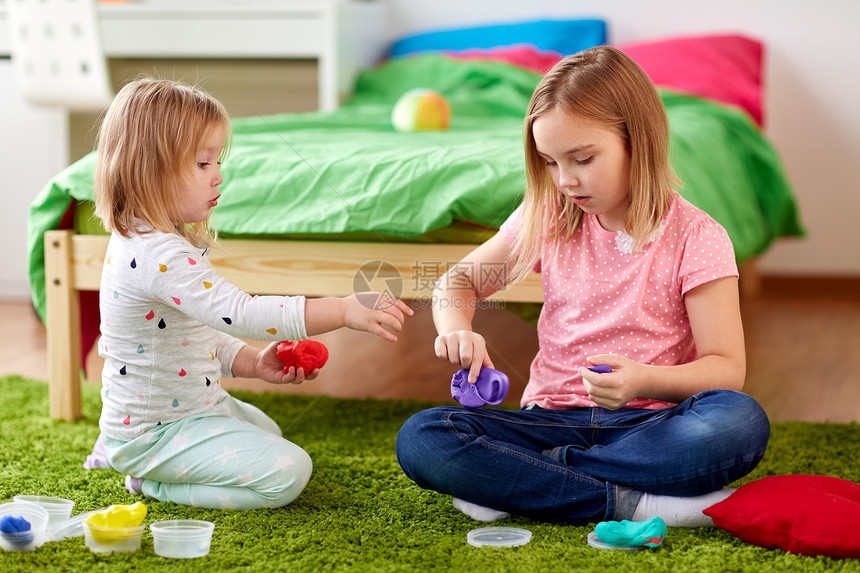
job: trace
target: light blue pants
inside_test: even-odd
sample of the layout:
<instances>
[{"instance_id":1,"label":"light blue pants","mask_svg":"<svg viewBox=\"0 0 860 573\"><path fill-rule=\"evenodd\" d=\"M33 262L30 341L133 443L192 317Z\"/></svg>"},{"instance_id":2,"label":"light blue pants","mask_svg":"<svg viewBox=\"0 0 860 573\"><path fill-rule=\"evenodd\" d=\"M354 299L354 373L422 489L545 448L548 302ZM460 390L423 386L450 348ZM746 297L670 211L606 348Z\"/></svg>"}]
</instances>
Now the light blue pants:
<instances>
[{"instance_id":1,"label":"light blue pants","mask_svg":"<svg viewBox=\"0 0 860 573\"><path fill-rule=\"evenodd\" d=\"M141 490L144 495L158 500L205 508L238 510L281 507L293 501L305 487L312 473L312 460L304 450L283 438L279 427L270 417L254 406L237 400L223 390L218 402L211 411L158 426L130 441L124 442L104 436L106 455L112 467L125 474L142 479Z\"/></svg>"}]
</instances>

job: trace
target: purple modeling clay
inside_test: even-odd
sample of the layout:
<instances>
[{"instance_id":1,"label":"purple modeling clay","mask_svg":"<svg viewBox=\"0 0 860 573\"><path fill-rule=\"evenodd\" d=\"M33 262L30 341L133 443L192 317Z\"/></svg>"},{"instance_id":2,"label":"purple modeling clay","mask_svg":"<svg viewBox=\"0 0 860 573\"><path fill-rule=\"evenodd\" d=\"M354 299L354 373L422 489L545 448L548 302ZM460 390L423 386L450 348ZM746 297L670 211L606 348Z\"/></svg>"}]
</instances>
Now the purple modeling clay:
<instances>
[{"instance_id":1,"label":"purple modeling clay","mask_svg":"<svg viewBox=\"0 0 860 573\"><path fill-rule=\"evenodd\" d=\"M598 366L593 366L588 368L588 369L597 373L611 373L612 371L611 367L607 365L596 365Z\"/></svg>"},{"instance_id":2,"label":"purple modeling clay","mask_svg":"<svg viewBox=\"0 0 860 573\"><path fill-rule=\"evenodd\" d=\"M451 391L452 397L467 408L478 408L485 405L498 405L505 399L509 386L509 379L503 372L487 367L482 367L477 380L473 385L468 382L469 369L462 369L455 373L452 380Z\"/></svg>"}]
</instances>

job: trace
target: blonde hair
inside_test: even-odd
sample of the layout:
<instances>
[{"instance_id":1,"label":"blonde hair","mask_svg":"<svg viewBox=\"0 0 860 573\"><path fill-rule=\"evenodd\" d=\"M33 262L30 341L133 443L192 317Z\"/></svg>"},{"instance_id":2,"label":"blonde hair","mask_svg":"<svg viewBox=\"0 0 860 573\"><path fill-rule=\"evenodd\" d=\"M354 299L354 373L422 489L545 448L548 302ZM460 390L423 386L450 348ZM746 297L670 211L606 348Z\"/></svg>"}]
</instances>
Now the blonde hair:
<instances>
[{"instance_id":1,"label":"blonde hair","mask_svg":"<svg viewBox=\"0 0 860 573\"><path fill-rule=\"evenodd\" d=\"M198 154L212 131L222 126L227 134L227 143L219 156L224 157L228 151L231 132L228 114L220 102L198 89L175 81L143 77L130 82L119 91L106 113L98 134L97 145L98 151L94 182L95 212L106 229L127 236L141 220L152 229L183 236L195 245L212 245L215 239L215 232L207 220L189 224L177 222L182 188L191 180Z\"/></svg>"},{"instance_id":2,"label":"blonde hair","mask_svg":"<svg viewBox=\"0 0 860 573\"><path fill-rule=\"evenodd\" d=\"M524 125L525 155L527 182L523 203L523 219L513 247L512 275L515 281L527 275L539 259L542 245L548 242L555 248L572 238L583 218L583 210L555 188L544 159L538 154L532 130L534 120L558 109L593 125L614 131L623 141L630 157L630 204L625 221L625 230L633 239L634 250L640 250L658 227L674 200L673 186L681 184L668 161L668 121L663 103L649 78L636 63L620 50L610 46L598 46L564 58L544 76L532 95Z\"/></svg>"}]
</instances>

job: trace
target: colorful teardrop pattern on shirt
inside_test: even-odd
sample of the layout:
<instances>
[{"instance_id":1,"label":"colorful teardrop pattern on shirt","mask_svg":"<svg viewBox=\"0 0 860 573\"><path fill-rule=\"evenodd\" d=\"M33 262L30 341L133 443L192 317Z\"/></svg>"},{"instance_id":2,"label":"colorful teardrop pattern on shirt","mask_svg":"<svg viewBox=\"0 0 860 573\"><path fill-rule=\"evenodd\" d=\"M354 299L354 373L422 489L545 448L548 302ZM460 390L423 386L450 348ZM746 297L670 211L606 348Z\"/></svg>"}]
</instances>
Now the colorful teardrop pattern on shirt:
<instances>
[{"instance_id":1,"label":"colorful teardrop pattern on shirt","mask_svg":"<svg viewBox=\"0 0 860 573\"><path fill-rule=\"evenodd\" d=\"M114 290L113 295L114 300L119 298L119 294L117 290Z\"/></svg>"},{"instance_id":2,"label":"colorful teardrop pattern on shirt","mask_svg":"<svg viewBox=\"0 0 860 573\"><path fill-rule=\"evenodd\" d=\"M179 376L182 377L186 376L186 372L183 367L179 372Z\"/></svg>"},{"instance_id":3,"label":"colorful teardrop pattern on shirt","mask_svg":"<svg viewBox=\"0 0 860 573\"><path fill-rule=\"evenodd\" d=\"M175 408L179 406L179 402L178 399L174 399L171 406Z\"/></svg>"},{"instance_id":4,"label":"colorful teardrop pattern on shirt","mask_svg":"<svg viewBox=\"0 0 860 573\"><path fill-rule=\"evenodd\" d=\"M167 271L168 269L168 267L166 265L159 263L158 268L159 266L159 271L162 272L162 273Z\"/></svg>"},{"instance_id":5,"label":"colorful teardrop pattern on shirt","mask_svg":"<svg viewBox=\"0 0 860 573\"><path fill-rule=\"evenodd\" d=\"M208 290L209 289L212 287L212 283L211 282L203 281L204 288Z\"/></svg>"},{"instance_id":6,"label":"colorful teardrop pattern on shirt","mask_svg":"<svg viewBox=\"0 0 860 573\"><path fill-rule=\"evenodd\" d=\"M266 332L272 335L278 334L277 333L277 329L275 328L270 328L266 330Z\"/></svg>"},{"instance_id":7,"label":"colorful teardrop pattern on shirt","mask_svg":"<svg viewBox=\"0 0 860 573\"><path fill-rule=\"evenodd\" d=\"M149 310L151 311L145 316L146 320L151 320L153 319L155 315L153 310Z\"/></svg>"},{"instance_id":8,"label":"colorful teardrop pattern on shirt","mask_svg":"<svg viewBox=\"0 0 860 573\"><path fill-rule=\"evenodd\" d=\"M120 375L125 376L127 372L126 366L125 365L120 368L119 373Z\"/></svg>"},{"instance_id":9,"label":"colorful teardrop pattern on shirt","mask_svg":"<svg viewBox=\"0 0 860 573\"><path fill-rule=\"evenodd\" d=\"M176 297L171 297L173 301L176 305L180 305L181 303L180 299Z\"/></svg>"},{"instance_id":10,"label":"colorful teardrop pattern on shirt","mask_svg":"<svg viewBox=\"0 0 860 573\"><path fill-rule=\"evenodd\" d=\"M123 421L122 423L125 425L129 425L130 423L130 415L128 415Z\"/></svg>"},{"instance_id":11,"label":"colorful teardrop pattern on shirt","mask_svg":"<svg viewBox=\"0 0 860 573\"><path fill-rule=\"evenodd\" d=\"M228 317L222 317L222 319L227 325L231 325L232 323L232 319Z\"/></svg>"},{"instance_id":12,"label":"colorful teardrop pattern on shirt","mask_svg":"<svg viewBox=\"0 0 860 573\"><path fill-rule=\"evenodd\" d=\"M137 266L136 259L133 258L130 264L130 266L132 269L136 269Z\"/></svg>"},{"instance_id":13,"label":"colorful teardrop pattern on shirt","mask_svg":"<svg viewBox=\"0 0 860 573\"><path fill-rule=\"evenodd\" d=\"M165 319L160 319L158 326L159 329L164 329L166 328L166 324L164 320Z\"/></svg>"},{"instance_id":14,"label":"colorful teardrop pattern on shirt","mask_svg":"<svg viewBox=\"0 0 860 573\"><path fill-rule=\"evenodd\" d=\"M211 385L211 380L207 377L205 377L205 383L207 387Z\"/></svg>"},{"instance_id":15,"label":"colorful teardrop pattern on shirt","mask_svg":"<svg viewBox=\"0 0 860 573\"><path fill-rule=\"evenodd\" d=\"M185 338L184 336L182 343L180 344L184 347L187 347L190 343L186 336Z\"/></svg>"},{"instance_id":16,"label":"colorful teardrop pattern on shirt","mask_svg":"<svg viewBox=\"0 0 860 573\"><path fill-rule=\"evenodd\" d=\"M141 343L139 345L136 350L139 355L144 353L144 348Z\"/></svg>"},{"instance_id":17,"label":"colorful teardrop pattern on shirt","mask_svg":"<svg viewBox=\"0 0 860 573\"><path fill-rule=\"evenodd\" d=\"M189 264L192 265L192 266L197 264L195 260L190 257L187 258Z\"/></svg>"}]
</instances>

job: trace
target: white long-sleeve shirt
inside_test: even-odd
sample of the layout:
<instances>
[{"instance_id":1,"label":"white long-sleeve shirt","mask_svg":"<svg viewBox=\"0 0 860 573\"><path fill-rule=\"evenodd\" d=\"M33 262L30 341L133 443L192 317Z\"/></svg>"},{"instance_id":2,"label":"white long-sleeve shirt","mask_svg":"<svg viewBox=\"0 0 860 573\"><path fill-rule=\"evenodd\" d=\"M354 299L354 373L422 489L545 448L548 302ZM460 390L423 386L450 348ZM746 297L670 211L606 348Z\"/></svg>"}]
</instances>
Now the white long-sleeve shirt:
<instances>
[{"instance_id":1,"label":"white long-sleeve shirt","mask_svg":"<svg viewBox=\"0 0 860 573\"><path fill-rule=\"evenodd\" d=\"M294 340L306 338L303 296L251 296L221 277L213 268L207 256L208 249L196 248L181 236L154 231L125 238L116 233L111 236L104 263L100 288L101 336L98 353L105 359L103 374L101 431L111 438L127 441L155 426L204 412L214 404L221 392L220 378L232 376L232 363L244 343L236 336L256 340Z\"/></svg>"}]
</instances>

